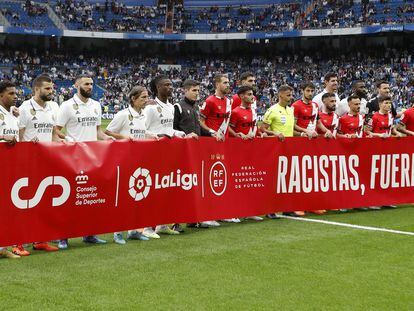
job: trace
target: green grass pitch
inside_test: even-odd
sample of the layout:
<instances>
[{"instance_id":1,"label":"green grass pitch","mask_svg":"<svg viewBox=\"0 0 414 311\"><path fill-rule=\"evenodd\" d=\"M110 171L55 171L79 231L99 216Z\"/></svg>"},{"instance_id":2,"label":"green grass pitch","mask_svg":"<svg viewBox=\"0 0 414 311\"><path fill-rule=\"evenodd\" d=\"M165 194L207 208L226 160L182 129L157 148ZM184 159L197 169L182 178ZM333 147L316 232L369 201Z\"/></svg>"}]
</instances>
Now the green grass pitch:
<instances>
[{"instance_id":1,"label":"green grass pitch","mask_svg":"<svg viewBox=\"0 0 414 311\"><path fill-rule=\"evenodd\" d=\"M146 309L207 310L414 310L414 237L382 232L369 231L284 219L257 222L247 221L237 224L223 224L220 228L200 229L190 229L178 236L162 236L160 240L142 241L129 241L124 247L113 243L111 234L103 235L108 241L108 245L94 246L85 245L78 239L71 239L69 250L52 253L33 251L31 256L15 260L0 259L0 310L142 310ZM382 211L352 212L341 214L334 212L313 218L414 232L414 207L401 207Z\"/></svg>"}]
</instances>

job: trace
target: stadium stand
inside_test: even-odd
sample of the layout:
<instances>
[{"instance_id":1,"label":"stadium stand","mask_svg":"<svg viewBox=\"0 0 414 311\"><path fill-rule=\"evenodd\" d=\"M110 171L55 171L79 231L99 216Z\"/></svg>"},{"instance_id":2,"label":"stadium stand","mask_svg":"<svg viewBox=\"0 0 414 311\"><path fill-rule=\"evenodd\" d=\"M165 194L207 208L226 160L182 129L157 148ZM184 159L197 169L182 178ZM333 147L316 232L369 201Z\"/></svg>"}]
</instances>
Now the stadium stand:
<instances>
[{"instance_id":1,"label":"stadium stand","mask_svg":"<svg viewBox=\"0 0 414 311\"><path fill-rule=\"evenodd\" d=\"M137 1L91 0L77 0L29 1L7 0L0 2L0 12L5 16L12 26L36 29L57 28L48 15L48 6L52 7L54 11L66 27L71 30L153 33L219 33L288 31L305 29L342 28L382 25L409 24L414 22L414 5L412 1L402 0L359 1L349 0L319 0L309 1L287 0L261 0L257 1L223 0L215 1L213 7L211 1L199 0L184 1L184 4L159 4L154 0Z\"/></svg>"},{"instance_id":2,"label":"stadium stand","mask_svg":"<svg viewBox=\"0 0 414 311\"><path fill-rule=\"evenodd\" d=\"M39 2L35 2L28 0L26 1L1 1L0 6L0 11L4 17L8 20L11 25L16 27L33 28L41 29L54 28L56 27L52 21L48 16L47 7Z\"/></svg>"},{"instance_id":3,"label":"stadium stand","mask_svg":"<svg viewBox=\"0 0 414 311\"><path fill-rule=\"evenodd\" d=\"M262 56L244 57L236 56L223 58L207 57L175 57L175 65L168 73L175 86L174 99L179 98L181 84L184 79L191 78L201 81L202 89L201 98L206 98L213 88L211 78L215 72L229 73L233 90L237 89L237 79L242 72L249 70L256 73L259 99L258 112L262 113L274 101L277 89L282 84L288 83L294 87L298 97L300 83L306 80L312 80L320 91L323 87L321 79L325 73L332 70L338 73L341 85L339 93L342 97L347 96L352 82L359 79L364 80L372 94L375 89L375 80L385 80L390 82L395 104L400 108L413 105L414 71L412 54L409 50L373 49L345 54L335 51L328 53L312 53L313 57L308 56L304 53L287 53L282 56L275 55L269 58ZM106 56L95 53L85 54L37 54L33 52L14 51L5 49L0 52L0 80L6 78L19 83L22 87L22 97L30 95L30 85L34 76L43 72L50 74L56 84L57 99L59 103L70 96L73 89L73 78L80 73L87 73L93 76L96 84L94 97L111 111L128 103L127 94L133 85L148 85L150 80L158 73L165 73L159 65L168 63L166 57L144 57L140 55Z\"/></svg>"},{"instance_id":4,"label":"stadium stand","mask_svg":"<svg viewBox=\"0 0 414 311\"><path fill-rule=\"evenodd\" d=\"M414 5L412 1L400 0L396 0L392 1L384 0L373 2L366 1L358 2L351 0L320 0L316 2L314 11L303 20L302 28L324 28L353 27L369 25L384 25L410 23L414 23Z\"/></svg>"}]
</instances>

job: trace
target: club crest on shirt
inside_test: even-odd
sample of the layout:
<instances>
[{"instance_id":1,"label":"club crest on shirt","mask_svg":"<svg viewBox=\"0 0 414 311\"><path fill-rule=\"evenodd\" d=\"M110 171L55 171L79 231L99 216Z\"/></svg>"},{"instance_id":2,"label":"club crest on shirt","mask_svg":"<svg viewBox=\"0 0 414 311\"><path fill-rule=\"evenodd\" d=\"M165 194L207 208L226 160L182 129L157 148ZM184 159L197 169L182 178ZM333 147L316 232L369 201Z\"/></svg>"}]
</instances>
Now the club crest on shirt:
<instances>
[{"instance_id":1,"label":"club crest on shirt","mask_svg":"<svg viewBox=\"0 0 414 311\"><path fill-rule=\"evenodd\" d=\"M221 110L223 108L220 106L218 106L218 109Z\"/></svg>"},{"instance_id":2,"label":"club crest on shirt","mask_svg":"<svg viewBox=\"0 0 414 311\"><path fill-rule=\"evenodd\" d=\"M32 109L30 109L30 112L33 117L32 120L37 120L36 115L36 110Z\"/></svg>"},{"instance_id":3,"label":"club crest on shirt","mask_svg":"<svg viewBox=\"0 0 414 311\"><path fill-rule=\"evenodd\" d=\"M132 121L133 120L133 116L131 115L128 116L129 121Z\"/></svg>"},{"instance_id":4,"label":"club crest on shirt","mask_svg":"<svg viewBox=\"0 0 414 311\"><path fill-rule=\"evenodd\" d=\"M162 110L161 107L157 107L158 114L159 112L161 115Z\"/></svg>"},{"instance_id":5,"label":"club crest on shirt","mask_svg":"<svg viewBox=\"0 0 414 311\"><path fill-rule=\"evenodd\" d=\"M3 121L4 120L4 116L1 112L0 114L0 120Z\"/></svg>"},{"instance_id":6,"label":"club crest on shirt","mask_svg":"<svg viewBox=\"0 0 414 311\"><path fill-rule=\"evenodd\" d=\"M76 102L74 105L73 103L73 107L76 112L76 114L80 114L79 110L79 106Z\"/></svg>"},{"instance_id":7,"label":"club crest on shirt","mask_svg":"<svg viewBox=\"0 0 414 311\"><path fill-rule=\"evenodd\" d=\"M98 110L96 109L94 109L94 112L97 116L98 114Z\"/></svg>"}]
</instances>

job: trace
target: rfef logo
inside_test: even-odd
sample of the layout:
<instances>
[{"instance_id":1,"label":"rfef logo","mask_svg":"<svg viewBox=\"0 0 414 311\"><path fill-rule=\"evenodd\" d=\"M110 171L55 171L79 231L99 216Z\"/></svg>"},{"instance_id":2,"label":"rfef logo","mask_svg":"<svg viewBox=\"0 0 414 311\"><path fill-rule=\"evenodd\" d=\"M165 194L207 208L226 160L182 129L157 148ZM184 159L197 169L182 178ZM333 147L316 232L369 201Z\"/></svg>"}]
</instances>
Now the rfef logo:
<instances>
[{"instance_id":1,"label":"rfef logo","mask_svg":"<svg viewBox=\"0 0 414 311\"><path fill-rule=\"evenodd\" d=\"M70 185L67 179L61 176L49 176L44 178L39 185L33 198L29 199L22 199L19 195L20 190L25 187L29 187L29 178L27 177L22 178L16 181L12 188L11 193L11 198L13 203L17 208L22 209L28 209L33 208L39 204L47 187L55 185L56 186L60 186L62 189L62 194L58 197L54 197L52 200L52 206L54 207L59 206L65 203L69 197L71 189Z\"/></svg>"},{"instance_id":2,"label":"rfef logo","mask_svg":"<svg viewBox=\"0 0 414 311\"><path fill-rule=\"evenodd\" d=\"M221 161L216 161L212 166L210 170L210 178L209 178L211 190L216 196L220 196L225 192L227 184L227 174L226 169L224 165Z\"/></svg>"}]
</instances>

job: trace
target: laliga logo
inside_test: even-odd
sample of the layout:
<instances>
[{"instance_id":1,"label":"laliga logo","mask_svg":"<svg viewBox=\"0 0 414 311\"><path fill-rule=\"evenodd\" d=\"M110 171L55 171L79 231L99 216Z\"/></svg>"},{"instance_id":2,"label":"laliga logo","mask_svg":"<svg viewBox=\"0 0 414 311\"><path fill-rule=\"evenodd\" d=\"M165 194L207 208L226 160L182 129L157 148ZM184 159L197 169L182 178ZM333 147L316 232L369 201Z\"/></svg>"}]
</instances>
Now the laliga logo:
<instances>
[{"instance_id":1,"label":"laliga logo","mask_svg":"<svg viewBox=\"0 0 414 311\"><path fill-rule=\"evenodd\" d=\"M22 178L16 181L12 188L11 193L11 198L13 203L17 208L22 209L27 209L32 208L38 205L42 198L44 193L49 186L57 185L62 188L62 194L58 197L52 198L52 207L59 206L65 203L69 197L70 193L70 185L67 179L61 176L49 176L44 178L39 185L33 198L28 200L20 199L19 193L21 188L28 187L29 181L29 177Z\"/></svg>"},{"instance_id":2,"label":"laliga logo","mask_svg":"<svg viewBox=\"0 0 414 311\"><path fill-rule=\"evenodd\" d=\"M184 190L190 190L194 186L198 186L197 174L185 174L181 175L181 171L179 169L175 172L172 172L168 175L163 176L159 174L155 174L155 179L154 187L156 190L175 187L180 187ZM129 180L129 194L135 201L139 201L147 197L153 185L149 170L144 168L138 168L132 175Z\"/></svg>"},{"instance_id":3,"label":"laliga logo","mask_svg":"<svg viewBox=\"0 0 414 311\"><path fill-rule=\"evenodd\" d=\"M137 168L129 180L129 193L131 196L135 201L139 201L147 197L149 193L151 185L152 185L152 180L148 170L144 168ZM139 192L136 190L137 188Z\"/></svg>"},{"instance_id":4,"label":"laliga logo","mask_svg":"<svg viewBox=\"0 0 414 311\"><path fill-rule=\"evenodd\" d=\"M216 161L212 166L210 170L210 178L209 178L211 190L216 196L220 196L225 192L227 184L227 174L226 169L223 163L219 161Z\"/></svg>"}]
</instances>

